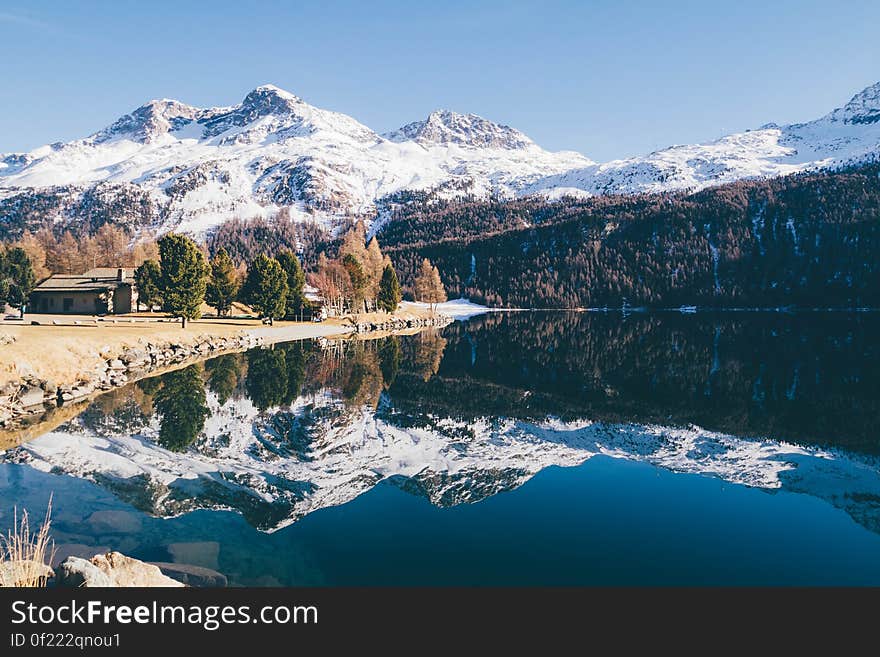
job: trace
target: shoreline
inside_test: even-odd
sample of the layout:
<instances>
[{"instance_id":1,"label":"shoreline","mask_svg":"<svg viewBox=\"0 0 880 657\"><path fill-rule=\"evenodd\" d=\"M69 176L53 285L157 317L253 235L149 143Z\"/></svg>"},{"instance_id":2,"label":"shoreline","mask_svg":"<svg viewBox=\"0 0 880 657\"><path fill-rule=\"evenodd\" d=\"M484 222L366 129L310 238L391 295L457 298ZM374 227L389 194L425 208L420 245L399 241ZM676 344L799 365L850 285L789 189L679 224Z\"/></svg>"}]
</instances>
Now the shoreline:
<instances>
[{"instance_id":1,"label":"shoreline","mask_svg":"<svg viewBox=\"0 0 880 657\"><path fill-rule=\"evenodd\" d=\"M465 319L482 314L501 313L571 313L634 314L677 313L682 315L724 313L759 313L800 314L825 313L865 314L880 312L880 307L791 307L787 306L775 307L712 307L708 306L654 307L635 306L631 307L573 307L569 308L559 307L531 307L527 308L513 307L497 307L479 306L480 310L472 313L464 313L460 316L455 316L455 319Z\"/></svg>"},{"instance_id":2,"label":"shoreline","mask_svg":"<svg viewBox=\"0 0 880 657\"><path fill-rule=\"evenodd\" d=\"M139 320L135 317L98 324L94 318L78 319L71 317L62 325L43 315L46 324L0 325L0 429L5 436L0 441L0 449L7 449L33 437L43 427L63 421L73 407L77 408L103 393L142 379L217 356L284 342L322 338L340 338L375 332L392 333L444 326L455 320L447 314L431 314L420 308L407 305L394 314L374 313L327 320L323 322L277 322L273 325L264 325L258 320L203 319L189 322L185 330L177 323Z\"/></svg>"}]
</instances>

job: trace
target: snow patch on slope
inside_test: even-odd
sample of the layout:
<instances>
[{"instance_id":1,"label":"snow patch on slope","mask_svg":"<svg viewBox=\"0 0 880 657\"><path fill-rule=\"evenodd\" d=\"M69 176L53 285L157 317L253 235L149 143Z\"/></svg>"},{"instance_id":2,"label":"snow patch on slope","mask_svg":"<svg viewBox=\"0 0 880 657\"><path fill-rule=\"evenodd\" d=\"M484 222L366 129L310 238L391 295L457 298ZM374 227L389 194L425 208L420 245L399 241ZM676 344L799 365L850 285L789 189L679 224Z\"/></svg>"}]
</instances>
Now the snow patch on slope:
<instances>
[{"instance_id":1,"label":"snow patch on slope","mask_svg":"<svg viewBox=\"0 0 880 657\"><path fill-rule=\"evenodd\" d=\"M464 298L459 298L441 303L434 306L437 313L449 316L454 319L463 320L474 316L491 312L498 312L498 309L486 307L472 302L468 299ZM402 302L402 306L412 306L424 309L429 309L429 304L421 302Z\"/></svg>"}]
</instances>

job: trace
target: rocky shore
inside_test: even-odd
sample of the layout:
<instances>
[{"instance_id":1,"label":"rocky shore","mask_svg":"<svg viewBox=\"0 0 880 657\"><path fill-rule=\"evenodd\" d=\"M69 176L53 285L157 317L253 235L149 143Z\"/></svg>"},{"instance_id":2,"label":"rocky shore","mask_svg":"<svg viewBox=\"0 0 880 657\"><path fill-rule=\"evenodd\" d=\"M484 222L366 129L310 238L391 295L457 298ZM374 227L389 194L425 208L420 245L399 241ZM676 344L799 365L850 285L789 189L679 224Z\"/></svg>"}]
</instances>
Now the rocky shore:
<instances>
[{"instance_id":1,"label":"rocky shore","mask_svg":"<svg viewBox=\"0 0 880 657\"><path fill-rule=\"evenodd\" d=\"M189 340L155 340L132 346L104 347L96 365L77 371L74 383L60 384L50 379L27 374L0 386L0 430L18 429L30 418L38 417L50 410L82 401L96 394L116 388L161 371L226 353L241 351L273 343L303 338L303 325L256 327L233 334L217 336L212 335L188 336ZM454 321L450 316L439 314L432 316L389 316L376 313L349 320L351 324L340 328L339 333L353 332L363 334L375 331L393 332L431 327L442 327ZM0 344L14 344L15 337L0 334Z\"/></svg>"},{"instance_id":2,"label":"rocky shore","mask_svg":"<svg viewBox=\"0 0 880 657\"><path fill-rule=\"evenodd\" d=\"M443 327L453 322L453 318L444 314L439 314L434 316L421 318L401 318L390 315L387 319L381 318L375 321L361 321L353 322L353 328L358 333L365 333L373 331L399 331L417 328Z\"/></svg>"},{"instance_id":3,"label":"rocky shore","mask_svg":"<svg viewBox=\"0 0 880 657\"><path fill-rule=\"evenodd\" d=\"M87 559L70 555L53 568L46 564L34 561L0 562L0 586L7 587L21 586L36 581L47 587L82 588L134 587L181 587L185 586L220 587L227 586L226 578L219 573L202 568L182 566L177 564L154 564L141 561L111 550ZM202 577L193 577L193 571ZM209 575L201 575L201 570Z\"/></svg>"},{"instance_id":4,"label":"rocky shore","mask_svg":"<svg viewBox=\"0 0 880 657\"><path fill-rule=\"evenodd\" d=\"M157 371L229 352L246 350L263 344L263 339L257 335L243 334L238 336L202 337L190 344L181 342L147 343L142 347L128 347L120 353L109 356L105 355L96 368L79 373L77 383L60 386L51 381L28 375L17 381L9 382L0 389L0 429L16 428L24 418L41 414L49 409L78 401L100 392L110 390L145 377Z\"/></svg>"}]
</instances>

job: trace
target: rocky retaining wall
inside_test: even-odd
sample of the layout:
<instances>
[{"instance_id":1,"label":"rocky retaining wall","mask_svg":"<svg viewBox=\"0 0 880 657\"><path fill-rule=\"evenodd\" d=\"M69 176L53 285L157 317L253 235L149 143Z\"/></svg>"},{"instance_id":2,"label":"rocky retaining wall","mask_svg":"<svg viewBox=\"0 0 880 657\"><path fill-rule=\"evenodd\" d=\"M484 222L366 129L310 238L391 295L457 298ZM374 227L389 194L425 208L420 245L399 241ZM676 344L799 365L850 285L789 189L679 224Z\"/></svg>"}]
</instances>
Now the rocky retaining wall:
<instances>
[{"instance_id":1,"label":"rocky retaining wall","mask_svg":"<svg viewBox=\"0 0 880 657\"><path fill-rule=\"evenodd\" d=\"M356 332L361 333L373 331L397 331L415 328L440 327L446 326L454 321L452 317L445 315L439 314L433 317L423 318L404 319L392 316L385 320L378 322L355 322L353 325Z\"/></svg>"},{"instance_id":2,"label":"rocky retaining wall","mask_svg":"<svg viewBox=\"0 0 880 657\"><path fill-rule=\"evenodd\" d=\"M92 371L80 372L77 383L70 385L60 385L29 375L0 388L0 430L20 427L24 419L41 414L49 409L82 400L96 393L107 391L145 377L154 372L191 361L201 360L227 352L241 351L263 345L267 340L257 334L244 334L236 336L203 336L192 344L175 343L148 343L144 346L127 348L120 354L109 357L104 353L101 363ZM439 314L433 317L404 319L392 316L380 322L353 322L352 328L358 333L377 331L397 331L415 328L442 327L454 321L451 317Z\"/></svg>"},{"instance_id":3,"label":"rocky retaining wall","mask_svg":"<svg viewBox=\"0 0 880 657\"><path fill-rule=\"evenodd\" d=\"M245 350L262 344L262 338L251 335L219 337L204 336L192 344L174 343L148 343L143 346L128 348L114 357L103 359L93 371L80 373L76 384L59 386L52 382L32 376L27 376L0 388L0 429L16 428L24 418L42 413L48 409L77 401L145 377L155 371L192 361L203 359L226 352Z\"/></svg>"}]
</instances>

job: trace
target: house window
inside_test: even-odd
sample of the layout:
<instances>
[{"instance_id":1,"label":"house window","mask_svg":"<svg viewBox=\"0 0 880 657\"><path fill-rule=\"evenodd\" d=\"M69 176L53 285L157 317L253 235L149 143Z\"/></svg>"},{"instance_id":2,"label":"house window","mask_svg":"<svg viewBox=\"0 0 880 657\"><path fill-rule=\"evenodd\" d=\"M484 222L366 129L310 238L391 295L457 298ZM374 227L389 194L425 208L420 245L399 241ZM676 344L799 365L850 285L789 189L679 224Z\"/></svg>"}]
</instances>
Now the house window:
<instances>
[{"instance_id":1,"label":"house window","mask_svg":"<svg viewBox=\"0 0 880 657\"><path fill-rule=\"evenodd\" d=\"M74 303L74 299L72 298L63 298L63 311L65 312L69 312L72 308Z\"/></svg>"}]
</instances>

